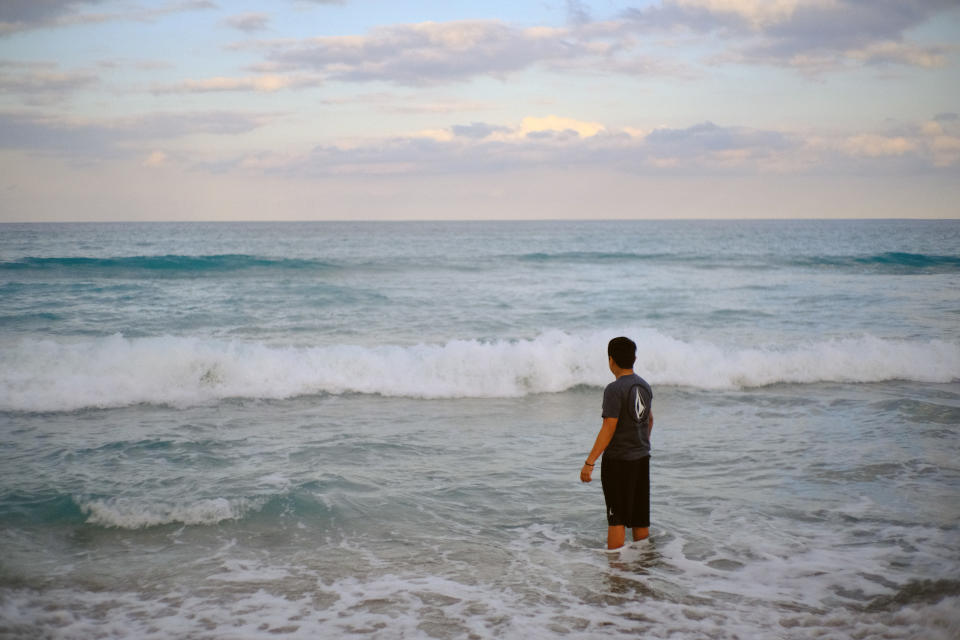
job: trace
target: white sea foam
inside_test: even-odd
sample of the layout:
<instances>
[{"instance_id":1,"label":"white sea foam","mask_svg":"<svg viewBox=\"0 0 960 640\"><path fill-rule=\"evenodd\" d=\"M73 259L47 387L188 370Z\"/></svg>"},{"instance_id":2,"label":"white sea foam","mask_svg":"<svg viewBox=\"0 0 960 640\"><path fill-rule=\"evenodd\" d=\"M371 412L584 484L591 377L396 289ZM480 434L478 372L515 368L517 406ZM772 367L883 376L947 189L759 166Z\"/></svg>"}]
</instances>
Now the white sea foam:
<instances>
[{"instance_id":1,"label":"white sea foam","mask_svg":"<svg viewBox=\"0 0 960 640\"><path fill-rule=\"evenodd\" d=\"M212 525L228 520L240 519L248 512L262 507L262 502L245 499L229 500L225 498L206 499L188 503L149 503L142 500L129 498L89 499L75 496L74 500L87 517L87 523L106 527L128 529L137 529L168 524L201 525Z\"/></svg>"},{"instance_id":2,"label":"white sea foam","mask_svg":"<svg viewBox=\"0 0 960 640\"><path fill-rule=\"evenodd\" d=\"M445 344L293 347L186 337L126 338L120 335L86 340L25 339L0 347L0 410L31 411L59 411L149 403L188 406L230 397L283 398L310 394L351 392L422 398L483 397L514 397L532 393L557 392L579 385L601 386L609 380L604 353L609 333L573 334L555 331L528 340L502 341L454 340ZM872 336L748 348L679 340L652 329L632 332L639 345L638 372L654 384L713 389L753 387L778 383L871 382L899 379L944 383L960 379L960 345L942 341L880 339Z\"/></svg>"},{"instance_id":3,"label":"white sea foam","mask_svg":"<svg viewBox=\"0 0 960 640\"><path fill-rule=\"evenodd\" d=\"M960 628L957 610L960 598L949 596L936 603L916 603L893 612L859 613L843 607L828 613L778 612L761 624L741 617L750 612L731 603L716 608L649 599L624 605L578 602L576 598L538 602L516 597L516 593L482 585L471 585L436 577L427 578L387 575L373 578L339 580L328 588L318 585L314 592L324 601L334 598L332 605L322 606L312 594L293 593L286 595L273 589L205 595L178 592L150 593L69 589L0 591L0 635L5 638L132 638L157 639L174 637L267 639L280 637L293 640L329 637L400 638L453 637L546 639L560 637L575 639L645 635L683 640L770 637L770 630L780 630L776 637L807 638L922 638L926 640L954 640Z\"/></svg>"},{"instance_id":4,"label":"white sea foam","mask_svg":"<svg viewBox=\"0 0 960 640\"><path fill-rule=\"evenodd\" d=\"M596 546L583 547L575 530L539 524L512 530L512 538L501 551L468 541L473 550L460 563L440 554L425 566L396 559L378 565L367 562L384 546L350 539L335 547L309 548L295 558L276 549L225 544L207 561L188 563L177 571L180 586L130 581L125 574L112 588L91 590L85 581L67 588L29 589L17 586L0 588L0 637L21 638L152 638L185 637L210 638L429 637L524 638L672 637L681 640L769 637L772 629L789 638L915 638L953 640L960 629L960 598L946 588L940 597L891 586L909 576L886 573L884 581L875 579L889 560L890 548L884 544L850 544L847 533L800 523L807 547L797 549L797 537L784 531L786 542L750 527L739 528L743 541L721 542L711 551L724 555L742 544L742 568L717 568L689 531L653 528L651 540L629 546L616 558L603 557ZM949 531L926 529L896 538L949 556ZM506 551L502 572L478 572L479 564ZM322 557L349 555L350 563L330 565ZM110 584L103 566L93 565L99 583ZM948 568L929 575L951 575ZM886 602L876 596L895 596Z\"/></svg>"}]
</instances>

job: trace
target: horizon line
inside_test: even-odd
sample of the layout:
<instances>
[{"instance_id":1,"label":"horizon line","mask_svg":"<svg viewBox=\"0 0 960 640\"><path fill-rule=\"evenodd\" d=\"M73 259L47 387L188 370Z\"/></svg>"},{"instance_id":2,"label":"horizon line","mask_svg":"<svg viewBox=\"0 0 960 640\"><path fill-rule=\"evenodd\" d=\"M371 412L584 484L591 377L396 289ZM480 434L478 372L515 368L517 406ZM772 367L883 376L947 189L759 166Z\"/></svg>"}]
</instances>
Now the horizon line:
<instances>
[{"instance_id":1,"label":"horizon line","mask_svg":"<svg viewBox=\"0 0 960 640\"><path fill-rule=\"evenodd\" d=\"M524 222L549 222L572 223L595 222L755 222L788 221L960 221L960 213L955 217L834 217L830 216L812 217L672 217L614 218L409 218L400 219L386 218L366 218L358 219L340 218L318 219L228 219L167 220L160 219L140 220L107 219L99 220L0 220L0 225L25 224L185 224L234 224L238 223L261 224L285 223L474 223L495 222L499 223Z\"/></svg>"}]
</instances>

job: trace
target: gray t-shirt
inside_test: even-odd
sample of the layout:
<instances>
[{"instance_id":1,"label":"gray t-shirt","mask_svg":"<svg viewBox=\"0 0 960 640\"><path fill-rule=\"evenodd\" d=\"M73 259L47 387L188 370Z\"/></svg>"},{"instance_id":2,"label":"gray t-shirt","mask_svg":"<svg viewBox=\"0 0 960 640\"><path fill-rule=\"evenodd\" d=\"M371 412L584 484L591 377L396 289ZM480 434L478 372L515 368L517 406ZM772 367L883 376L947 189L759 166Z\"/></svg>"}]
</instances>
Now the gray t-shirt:
<instances>
[{"instance_id":1,"label":"gray t-shirt","mask_svg":"<svg viewBox=\"0 0 960 640\"><path fill-rule=\"evenodd\" d=\"M638 460L650 455L650 447L648 423L652 400L652 390L648 383L636 374L628 374L617 379L605 388L603 397L602 418L614 417L618 418L617 428L609 444L603 454L604 458L623 460Z\"/></svg>"}]
</instances>

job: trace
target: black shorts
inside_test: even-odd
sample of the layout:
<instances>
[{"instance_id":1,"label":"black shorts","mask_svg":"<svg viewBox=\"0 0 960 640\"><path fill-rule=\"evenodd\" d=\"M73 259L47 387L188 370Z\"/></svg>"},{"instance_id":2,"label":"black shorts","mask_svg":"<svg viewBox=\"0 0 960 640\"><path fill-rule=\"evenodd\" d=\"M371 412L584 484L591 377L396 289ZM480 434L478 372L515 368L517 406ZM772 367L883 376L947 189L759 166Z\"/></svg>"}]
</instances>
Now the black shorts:
<instances>
[{"instance_id":1,"label":"black shorts","mask_svg":"<svg viewBox=\"0 0 960 640\"><path fill-rule=\"evenodd\" d=\"M607 512L608 526L625 526L630 528L649 527L650 502L649 465L649 456L636 460L602 459L601 479Z\"/></svg>"}]
</instances>

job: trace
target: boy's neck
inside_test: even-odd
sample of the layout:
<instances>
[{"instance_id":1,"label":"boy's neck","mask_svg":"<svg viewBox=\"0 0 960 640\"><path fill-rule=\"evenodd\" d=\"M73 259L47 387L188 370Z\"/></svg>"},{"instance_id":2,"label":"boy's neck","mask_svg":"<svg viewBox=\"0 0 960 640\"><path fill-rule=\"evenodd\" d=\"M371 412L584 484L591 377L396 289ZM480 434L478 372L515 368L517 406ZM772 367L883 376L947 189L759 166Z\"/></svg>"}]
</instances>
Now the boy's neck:
<instances>
[{"instance_id":1,"label":"boy's neck","mask_svg":"<svg viewBox=\"0 0 960 640\"><path fill-rule=\"evenodd\" d=\"M617 379L626 375L634 374L632 367L625 369L621 368L616 362L612 356L608 356L608 363L609 369L614 375Z\"/></svg>"}]
</instances>

